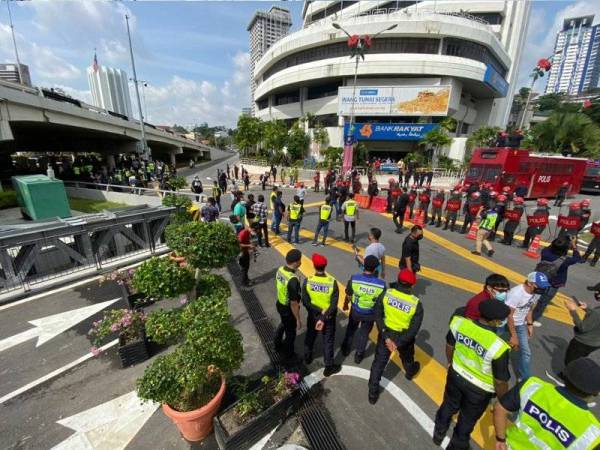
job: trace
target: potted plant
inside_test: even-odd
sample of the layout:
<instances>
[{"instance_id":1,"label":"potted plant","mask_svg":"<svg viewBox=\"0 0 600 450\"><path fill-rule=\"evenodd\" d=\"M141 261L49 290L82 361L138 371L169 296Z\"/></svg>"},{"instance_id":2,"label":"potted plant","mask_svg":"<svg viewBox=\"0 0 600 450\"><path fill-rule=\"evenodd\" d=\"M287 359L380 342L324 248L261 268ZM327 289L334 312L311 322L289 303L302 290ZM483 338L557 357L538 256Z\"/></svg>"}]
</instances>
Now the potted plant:
<instances>
[{"instance_id":1,"label":"potted plant","mask_svg":"<svg viewBox=\"0 0 600 450\"><path fill-rule=\"evenodd\" d=\"M262 377L260 386L249 392L242 391L239 395L239 400L225 410L214 419L215 435L219 446L221 450L248 448L258 441L262 436L277 425L280 421L284 420L300 399L300 393L298 386L300 375L294 372L283 372L274 378L267 376Z\"/></svg>"},{"instance_id":2,"label":"potted plant","mask_svg":"<svg viewBox=\"0 0 600 450\"><path fill-rule=\"evenodd\" d=\"M149 298L157 300L172 298L184 293L191 291L195 283L194 277L191 271L168 259L153 257L140 265L133 275L132 286L139 292Z\"/></svg>"},{"instance_id":3,"label":"potted plant","mask_svg":"<svg viewBox=\"0 0 600 450\"><path fill-rule=\"evenodd\" d=\"M98 354L98 349L110 334L118 333L119 339L118 354L123 368L133 365L146 360L149 356L147 341L145 333L145 323L147 316L143 311L127 309L114 309L116 310L105 311L103 319L94 322L88 333L94 345L91 350L94 355Z\"/></svg>"},{"instance_id":4,"label":"potted plant","mask_svg":"<svg viewBox=\"0 0 600 450\"><path fill-rule=\"evenodd\" d=\"M140 308L149 305L153 303L152 299L146 297L135 289L133 285L133 276L136 269L130 268L131 269L120 270L116 270L109 273L100 278L99 283L101 285L107 282L116 282L120 287L122 292L122 296L128 304L129 308L134 309Z\"/></svg>"},{"instance_id":5,"label":"potted plant","mask_svg":"<svg viewBox=\"0 0 600 450\"><path fill-rule=\"evenodd\" d=\"M147 323L147 333L152 340L161 343L181 342L173 352L159 357L146 369L142 378L138 380L137 389L140 398L161 403L163 411L178 427L183 437L189 441L200 441L212 431L214 418L220 406L225 390L226 380L241 364L243 357L242 339L240 334L231 323L226 301L223 296L217 294L209 296L202 296L177 310L156 312L152 314Z\"/></svg>"}]
</instances>

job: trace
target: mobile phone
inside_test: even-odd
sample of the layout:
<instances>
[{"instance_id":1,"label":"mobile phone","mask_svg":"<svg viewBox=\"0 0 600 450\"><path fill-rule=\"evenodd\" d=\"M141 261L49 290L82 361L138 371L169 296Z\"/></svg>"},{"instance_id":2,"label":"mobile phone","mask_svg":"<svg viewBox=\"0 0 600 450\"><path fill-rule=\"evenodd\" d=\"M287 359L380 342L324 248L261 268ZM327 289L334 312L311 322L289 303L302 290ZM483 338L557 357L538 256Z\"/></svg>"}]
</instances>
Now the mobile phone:
<instances>
[{"instance_id":1,"label":"mobile phone","mask_svg":"<svg viewBox=\"0 0 600 450\"><path fill-rule=\"evenodd\" d=\"M582 306L583 303L576 298L578 297L572 296L572 299L576 302L578 306Z\"/></svg>"}]
</instances>

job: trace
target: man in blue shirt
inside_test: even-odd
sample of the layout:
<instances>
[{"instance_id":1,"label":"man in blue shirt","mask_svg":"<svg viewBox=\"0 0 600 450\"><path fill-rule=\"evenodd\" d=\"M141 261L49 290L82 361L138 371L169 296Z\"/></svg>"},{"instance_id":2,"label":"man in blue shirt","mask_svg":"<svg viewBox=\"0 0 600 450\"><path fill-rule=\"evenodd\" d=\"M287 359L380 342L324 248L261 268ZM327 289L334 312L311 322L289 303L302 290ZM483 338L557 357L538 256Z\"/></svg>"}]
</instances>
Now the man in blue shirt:
<instances>
[{"instance_id":1,"label":"man in blue shirt","mask_svg":"<svg viewBox=\"0 0 600 450\"><path fill-rule=\"evenodd\" d=\"M285 212L285 205L282 200L282 191L278 190L276 196L275 200L273 202L273 216L272 231L277 235L281 234L280 228L280 224L282 219Z\"/></svg>"}]
</instances>

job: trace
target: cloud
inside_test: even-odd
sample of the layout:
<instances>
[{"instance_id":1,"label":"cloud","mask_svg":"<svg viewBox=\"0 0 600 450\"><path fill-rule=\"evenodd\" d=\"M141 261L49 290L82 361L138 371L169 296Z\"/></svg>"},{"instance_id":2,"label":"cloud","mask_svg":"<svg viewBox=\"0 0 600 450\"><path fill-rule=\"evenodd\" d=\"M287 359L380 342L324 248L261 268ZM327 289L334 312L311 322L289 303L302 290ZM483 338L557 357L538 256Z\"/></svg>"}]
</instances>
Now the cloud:
<instances>
[{"instance_id":1,"label":"cloud","mask_svg":"<svg viewBox=\"0 0 600 450\"><path fill-rule=\"evenodd\" d=\"M237 85L241 85L243 84L248 85L250 81L250 75L249 71L250 63L250 56L249 52L238 52L233 58L234 68L233 83Z\"/></svg>"},{"instance_id":2,"label":"cloud","mask_svg":"<svg viewBox=\"0 0 600 450\"><path fill-rule=\"evenodd\" d=\"M519 67L518 88L522 86L529 86L531 82L529 76L533 68L539 59L544 57L548 57L553 54L556 36L562 27L564 18L574 17L592 14L596 15L596 22L600 17L600 2L592 2L580 0L565 7L557 12L553 19L545 14L542 6L545 2L537 2L533 4L526 41ZM542 92L545 88L547 77L536 83L535 91ZM552 20L552 24L549 30L548 25Z\"/></svg>"}]
</instances>

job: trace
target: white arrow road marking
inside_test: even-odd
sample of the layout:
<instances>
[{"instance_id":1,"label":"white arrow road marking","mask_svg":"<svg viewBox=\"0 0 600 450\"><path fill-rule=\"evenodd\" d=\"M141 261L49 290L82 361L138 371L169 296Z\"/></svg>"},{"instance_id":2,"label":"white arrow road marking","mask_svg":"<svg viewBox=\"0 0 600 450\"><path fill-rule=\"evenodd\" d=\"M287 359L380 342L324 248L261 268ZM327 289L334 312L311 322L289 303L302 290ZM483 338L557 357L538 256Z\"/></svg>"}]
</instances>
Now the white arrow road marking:
<instances>
[{"instance_id":1,"label":"white arrow road marking","mask_svg":"<svg viewBox=\"0 0 600 450\"><path fill-rule=\"evenodd\" d=\"M125 448L146 422L154 413L159 406L158 403L148 402L142 403L135 391L133 391L119 397L56 422L61 425L72 429L77 432L51 449L54 450L120 450Z\"/></svg>"},{"instance_id":2,"label":"white arrow road marking","mask_svg":"<svg viewBox=\"0 0 600 450\"><path fill-rule=\"evenodd\" d=\"M38 338L36 345L38 347L58 335L116 302L120 300L119 298L107 301L45 317L29 321L29 323L35 327L18 334L11 336L0 341L0 352L4 351L31 339Z\"/></svg>"},{"instance_id":3,"label":"white arrow road marking","mask_svg":"<svg viewBox=\"0 0 600 450\"><path fill-rule=\"evenodd\" d=\"M434 423L428 415L400 388L387 378L383 377L380 385L393 396L397 400L402 404L406 411L412 415L416 422L420 424L427 433L431 436L433 435ZM354 366L343 365L341 371L333 376L351 376L363 379L368 380L370 375L370 371ZM311 387L324 379L323 372L323 368L310 374L303 379L306 384ZM445 437L441 447L445 448L449 443L449 438Z\"/></svg>"}]
</instances>

